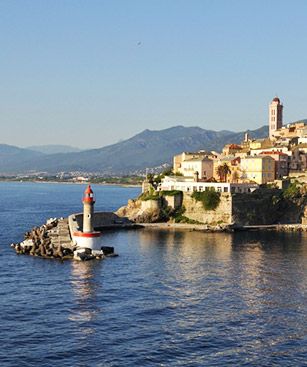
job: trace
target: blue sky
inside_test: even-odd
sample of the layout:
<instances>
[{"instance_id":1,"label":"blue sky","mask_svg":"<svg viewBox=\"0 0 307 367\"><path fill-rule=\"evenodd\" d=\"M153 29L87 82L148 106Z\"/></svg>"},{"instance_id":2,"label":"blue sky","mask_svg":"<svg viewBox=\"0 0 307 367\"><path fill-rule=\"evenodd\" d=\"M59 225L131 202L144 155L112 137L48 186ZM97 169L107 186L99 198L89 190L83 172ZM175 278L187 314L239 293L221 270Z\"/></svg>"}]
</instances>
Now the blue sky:
<instances>
[{"instance_id":1,"label":"blue sky","mask_svg":"<svg viewBox=\"0 0 307 367\"><path fill-rule=\"evenodd\" d=\"M307 1L189 0L0 0L0 43L1 47L0 90L0 111L1 143L25 146L36 144L68 144L84 148L104 146L132 136L146 128L157 130L180 124L216 130L227 129L237 131L257 128L267 123L268 103L277 93L284 104L284 117L287 122L307 117L307 73Z\"/></svg>"}]
</instances>

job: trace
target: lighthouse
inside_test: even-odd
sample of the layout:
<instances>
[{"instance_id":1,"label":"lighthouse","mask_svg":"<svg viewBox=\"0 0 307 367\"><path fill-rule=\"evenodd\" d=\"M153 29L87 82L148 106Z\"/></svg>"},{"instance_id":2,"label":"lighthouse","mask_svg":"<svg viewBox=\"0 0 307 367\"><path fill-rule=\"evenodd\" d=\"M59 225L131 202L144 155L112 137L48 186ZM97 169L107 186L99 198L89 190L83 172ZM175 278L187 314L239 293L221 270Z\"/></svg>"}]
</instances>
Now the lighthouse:
<instances>
[{"instance_id":1,"label":"lighthouse","mask_svg":"<svg viewBox=\"0 0 307 367\"><path fill-rule=\"evenodd\" d=\"M82 199L83 205L83 232L85 233L89 233L93 232L93 223L92 225L94 211L94 207L95 201L93 192L90 185L88 185L84 193L83 200Z\"/></svg>"},{"instance_id":2,"label":"lighthouse","mask_svg":"<svg viewBox=\"0 0 307 367\"><path fill-rule=\"evenodd\" d=\"M94 194L90 185L88 185L84 192L83 199L82 198L83 206L83 226L82 230L75 231L72 236L74 242L78 248L88 248L92 250L101 251L101 232L94 230L93 222L94 214L94 207L95 201Z\"/></svg>"}]
</instances>

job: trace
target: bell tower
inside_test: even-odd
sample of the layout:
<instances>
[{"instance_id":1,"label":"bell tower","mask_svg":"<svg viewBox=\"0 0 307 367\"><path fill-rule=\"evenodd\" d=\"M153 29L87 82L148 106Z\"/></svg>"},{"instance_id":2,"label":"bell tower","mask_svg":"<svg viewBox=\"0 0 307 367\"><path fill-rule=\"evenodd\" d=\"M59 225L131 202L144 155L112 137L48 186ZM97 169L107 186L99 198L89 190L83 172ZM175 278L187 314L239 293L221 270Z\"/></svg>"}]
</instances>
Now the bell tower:
<instances>
[{"instance_id":1,"label":"bell tower","mask_svg":"<svg viewBox=\"0 0 307 367\"><path fill-rule=\"evenodd\" d=\"M269 106L269 138L272 140L274 137L274 132L282 127L283 121L283 106L280 101L279 97L275 97Z\"/></svg>"}]
</instances>

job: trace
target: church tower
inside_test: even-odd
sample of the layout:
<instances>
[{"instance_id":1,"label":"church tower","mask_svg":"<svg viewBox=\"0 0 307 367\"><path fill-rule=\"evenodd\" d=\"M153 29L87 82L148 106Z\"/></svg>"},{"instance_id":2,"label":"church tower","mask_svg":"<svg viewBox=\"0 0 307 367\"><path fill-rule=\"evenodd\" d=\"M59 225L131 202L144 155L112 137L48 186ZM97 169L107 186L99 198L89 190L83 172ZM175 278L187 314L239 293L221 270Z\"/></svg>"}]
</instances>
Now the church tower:
<instances>
[{"instance_id":1,"label":"church tower","mask_svg":"<svg viewBox=\"0 0 307 367\"><path fill-rule=\"evenodd\" d=\"M272 140L274 136L274 132L282 127L283 121L283 106L280 101L279 97L275 97L269 106L269 138Z\"/></svg>"}]
</instances>

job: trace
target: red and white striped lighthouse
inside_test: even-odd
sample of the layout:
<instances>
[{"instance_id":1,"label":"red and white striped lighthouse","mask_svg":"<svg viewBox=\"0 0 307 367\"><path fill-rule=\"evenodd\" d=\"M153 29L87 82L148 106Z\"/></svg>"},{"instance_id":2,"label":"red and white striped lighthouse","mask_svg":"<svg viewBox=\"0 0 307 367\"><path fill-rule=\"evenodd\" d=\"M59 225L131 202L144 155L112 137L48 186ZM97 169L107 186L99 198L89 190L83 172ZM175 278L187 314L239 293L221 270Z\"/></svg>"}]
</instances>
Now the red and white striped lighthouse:
<instances>
[{"instance_id":1,"label":"red and white striped lighthouse","mask_svg":"<svg viewBox=\"0 0 307 367\"><path fill-rule=\"evenodd\" d=\"M73 235L73 239L79 248L89 248L93 250L101 250L101 241L100 237L102 232L95 231L93 225L94 211L94 207L95 201L94 194L90 185L89 184L84 192L84 195L82 200L83 204L83 226L82 231L74 232Z\"/></svg>"},{"instance_id":2,"label":"red and white striped lighthouse","mask_svg":"<svg viewBox=\"0 0 307 367\"><path fill-rule=\"evenodd\" d=\"M83 200L82 199L83 205L83 232L85 233L89 233L93 232L93 223L92 225L94 211L94 207L95 201L93 192L90 185L88 185L84 193Z\"/></svg>"}]
</instances>

